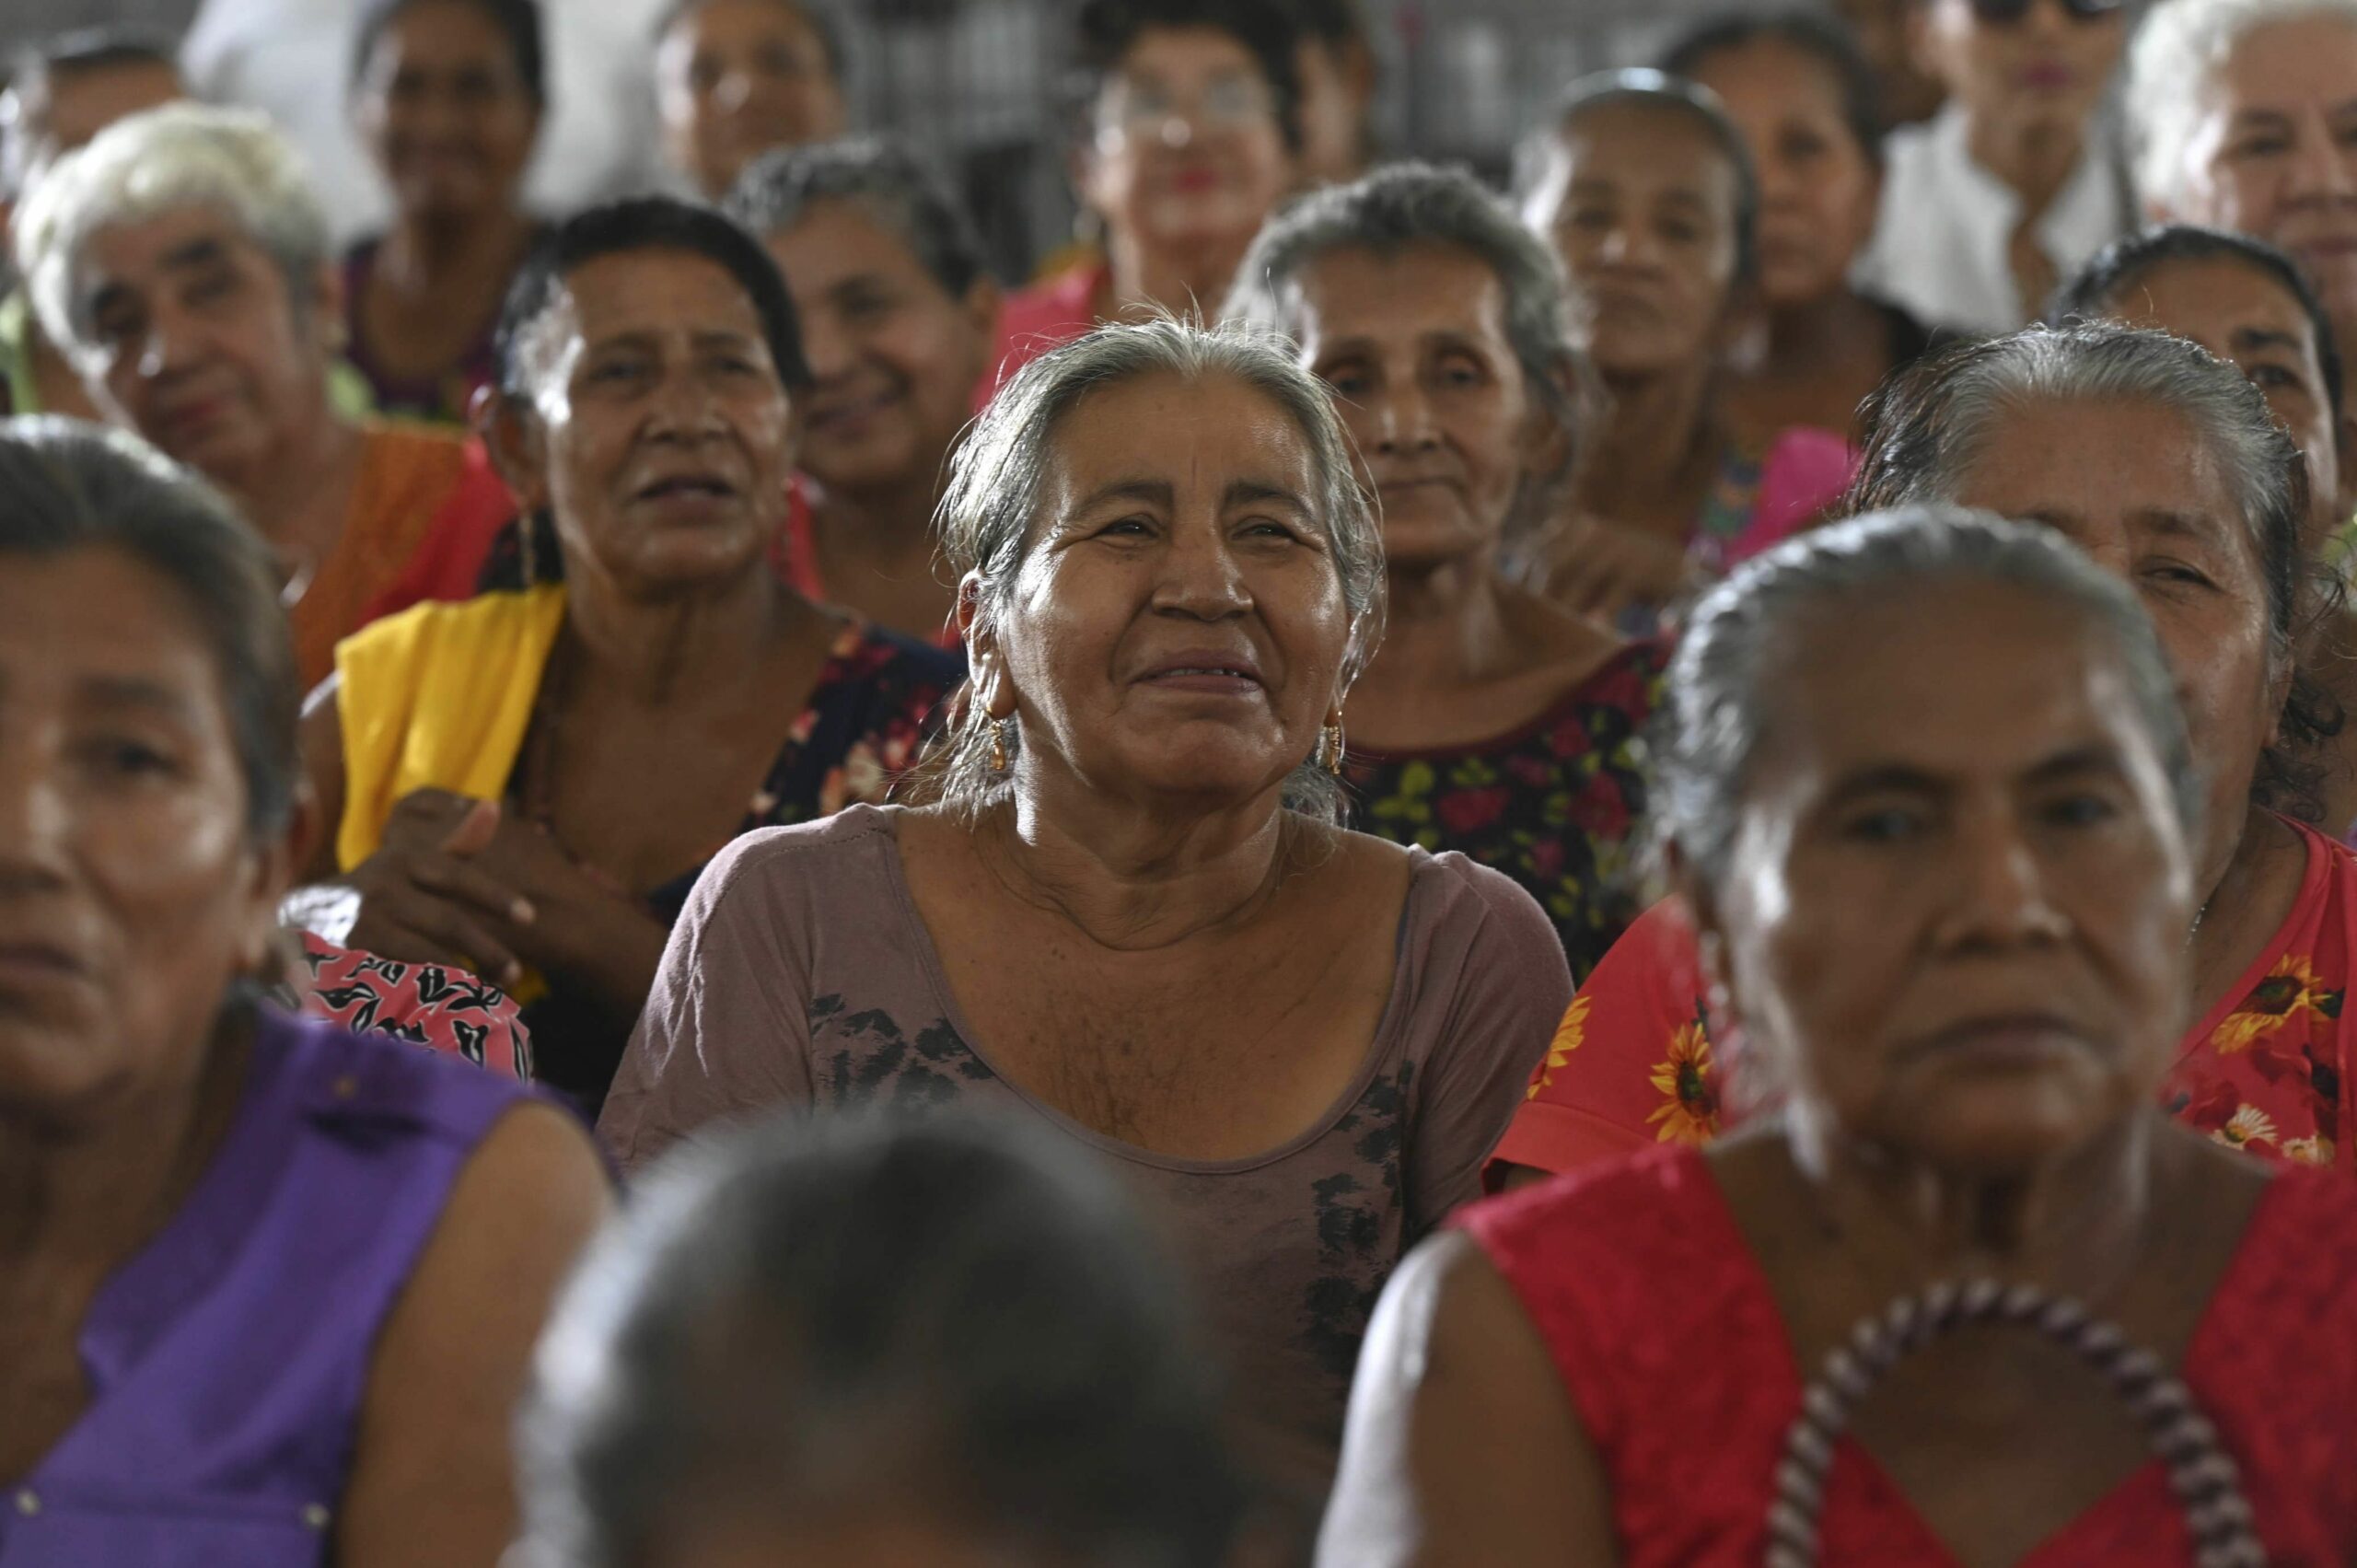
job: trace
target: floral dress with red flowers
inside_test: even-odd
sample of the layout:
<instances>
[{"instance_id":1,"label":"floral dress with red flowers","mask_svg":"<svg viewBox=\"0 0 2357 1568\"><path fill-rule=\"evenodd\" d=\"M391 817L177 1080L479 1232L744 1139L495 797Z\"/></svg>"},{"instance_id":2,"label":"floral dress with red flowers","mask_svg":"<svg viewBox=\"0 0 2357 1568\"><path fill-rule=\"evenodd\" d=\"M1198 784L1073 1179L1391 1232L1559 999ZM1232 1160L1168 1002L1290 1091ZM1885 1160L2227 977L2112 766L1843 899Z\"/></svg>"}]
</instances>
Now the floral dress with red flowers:
<instances>
[{"instance_id":1,"label":"floral dress with red flowers","mask_svg":"<svg viewBox=\"0 0 2357 1568\"><path fill-rule=\"evenodd\" d=\"M1585 980L1643 907L1630 842L1645 807L1646 765L1643 735L1660 694L1669 649L1658 641L1628 644L1540 717L1510 734L1481 743L1430 751L1390 753L1351 748L1343 767L1353 829L1431 852L1457 851L1513 878L1535 897L1556 926L1575 980Z\"/></svg>"},{"instance_id":2,"label":"floral dress with red flowers","mask_svg":"<svg viewBox=\"0 0 2357 1568\"><path fill-rule=\"evenodd\" d=\"M2170 1115L2217 1141L2275 1163L2328 1166L2357 1172L2350 1059L2356 1025L2344 1003L2357 963L2357 854L2298 822L2287 822L2307 849L2303 884L2286 919L2246 973L2184 1038L2159 1095ZM1694 938L1682 909L1673 900L1645 911L1583 983L1490 1166L1492 1185L1506 1165L1562 1173L1655 1144L1705 1144L1736 1121L1726 1053L1716 1051Z\"/></svg>"}]
</instances>

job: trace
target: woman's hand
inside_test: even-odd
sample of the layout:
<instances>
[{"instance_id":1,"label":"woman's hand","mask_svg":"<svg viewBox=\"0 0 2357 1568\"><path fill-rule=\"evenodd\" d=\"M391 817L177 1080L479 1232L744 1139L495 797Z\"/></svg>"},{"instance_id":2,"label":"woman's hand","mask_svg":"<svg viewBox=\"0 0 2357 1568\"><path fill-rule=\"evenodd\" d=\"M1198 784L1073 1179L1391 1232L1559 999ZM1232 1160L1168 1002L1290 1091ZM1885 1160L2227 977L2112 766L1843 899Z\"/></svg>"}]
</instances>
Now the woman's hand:
<instances>
[{"instance_id":1,"label":"woman's hand","mask_svg":"<svg viewBox=\"0 0 2357 1568\"><path fill-rule=\"evenodd\" d=\"M493 806L494 820L482 843L469 853L470 864L493 885L515 890L529 909L529 919L499 923L496 933L515 953L545 972L563 973L585 982L618 1010L635 1016L652 985L668 932L617 886L571 857L538 825L499 815Z\"/></svg>"},{"instance_id":2,"label":"woman's hand","mask_svg":"<svg viewBox=\"0 0 2357 1568\"><path fill-rule=\"evenodd\" d=\"M514 934L536 923L539 912L528 896L476 860L500 829L498 805L440 790L421 790L405 796L392 810L377 850L341 880L358 899L349 933L325 934L339 943L400 960L455 965L505 987L513 987L524 971Z\"/></svg>"},{"instance_id":3,"label":"woman's hand","mask_svg":"<svg viewBox=\"0 0 2357 1568\"><path fill-rule=\"evenodd\" d=\"M1528 586L1567 608L1612 624L1633 604L1658 608L1673 600L1686 583L1688 565L1685 551L1658 535L1579 513L1568 518L1537 547Z\"/></svg>"}]
</instances>

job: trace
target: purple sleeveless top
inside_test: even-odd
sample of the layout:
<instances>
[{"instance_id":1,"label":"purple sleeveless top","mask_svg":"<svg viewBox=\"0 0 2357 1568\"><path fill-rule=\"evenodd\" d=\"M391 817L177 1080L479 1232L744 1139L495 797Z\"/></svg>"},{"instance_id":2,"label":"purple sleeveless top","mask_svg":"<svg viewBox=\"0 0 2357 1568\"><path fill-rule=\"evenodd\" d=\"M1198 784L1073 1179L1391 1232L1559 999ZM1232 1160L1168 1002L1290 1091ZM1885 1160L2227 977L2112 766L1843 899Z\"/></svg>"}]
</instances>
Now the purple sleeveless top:
<instances>
[{"instance_id":1,"label":"purple sleeveless top","mask_svg":"<svg viewBox=\"0 0 2357 1568\"><path fill-rule=\"evenodd\" d=\"M365 1039L264 1008L240 1105L214 1158L168 1225L105 1283L94 1300L78 1342L91 1396L85 1412L29 1474L0 1490L0 1568L81 1564L146 1568L309 1568L326 1562L337 1507L348 1479L375 1341L444 1211L458 1172L497 1119L530 1092L456 1060L386 1039Z\"/></svg>"}]
</instances>

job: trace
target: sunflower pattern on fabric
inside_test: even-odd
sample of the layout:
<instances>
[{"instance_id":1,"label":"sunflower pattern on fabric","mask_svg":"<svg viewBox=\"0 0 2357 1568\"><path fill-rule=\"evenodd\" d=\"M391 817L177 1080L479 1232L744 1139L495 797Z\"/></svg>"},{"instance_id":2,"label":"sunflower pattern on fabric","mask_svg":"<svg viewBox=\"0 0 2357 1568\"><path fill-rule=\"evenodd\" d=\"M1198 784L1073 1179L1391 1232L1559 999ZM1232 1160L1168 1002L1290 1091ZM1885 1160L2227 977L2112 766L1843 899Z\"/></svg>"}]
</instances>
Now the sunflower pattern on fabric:
<instances>
[{"instance_id":1,"label":"sunflower pattern on fabric","mask_svg":"<svg viewBox=\"0 0 2357 1568\"><path fill-rule=\"evenodd\" d=\"M1552 1082L1556 1071L1566 1065L1584 1041L1585 1027L1589 1005L1585 998L1575 997L1551 1040L1548 1051L1525 1098L1535 1098Z\"/></svg>"},{"instance_id":2,"label":"sunflower pattern on fabric","mask_svg":"<svg viewBox=\"0 0 2357 1568\"><path fill-rule=\"evenodd\" d=\"M1713 1048L1704 1018L1699 1013L1693 1021L1671 1034L1665 1060L1655 1064L1649 1081L1665 1098L1646 1120L1656 1128L1656 1142L1700 1145L1715 1137L1719 1130L1719 1097L1713 1083Z\"/></svg>"},{"instance_id":3,"label":"sunflower pattern on fabric","mask_svg":"<svg viewBox=\"0 0 2357 1568\"><path fill-rule=\"evenodd\" d=\"M1657 642L1630 644L1533 724L1498 739L1444 751L1392 754L1351 749L1342 774L1351 797L1351 828L1434 853L1457 851L1507 876L1531 893L1556 925L1575 981L1584 979L1643 906L1629 843L1645 808L1646 759L1643 733L1661 692L1668 649Z\"/></svg>"},{"instance_id":4,"label":"sunflower pattern on fabric","mask_svg":"<svg viewBox=\"0 0 2357 1568\"><path fill-rule=\"evenodd\" d=\"M2289 915L2245 975L2183 1039L2157 1098L2171 1117L2223 1144L2272 1163L2328 1166L2357 1171L2349 1057L2357 1045L2357 1023L2345 1005L2351 974L2357 972L2357 854L2301 824L2286 823L2307 846L2308 868ZM1584 984L1572 1007L1579 1014L1578 1051L1552 1051L1494 1156L1499 1162L1553 1171L1657 1142L1703 1142L1739 1120L1729 1109L1731 1061L1714 1051L1703 1000L1706 990L1692 932L1674 902L1649 910Z\"/></svg>"}]
</instances>

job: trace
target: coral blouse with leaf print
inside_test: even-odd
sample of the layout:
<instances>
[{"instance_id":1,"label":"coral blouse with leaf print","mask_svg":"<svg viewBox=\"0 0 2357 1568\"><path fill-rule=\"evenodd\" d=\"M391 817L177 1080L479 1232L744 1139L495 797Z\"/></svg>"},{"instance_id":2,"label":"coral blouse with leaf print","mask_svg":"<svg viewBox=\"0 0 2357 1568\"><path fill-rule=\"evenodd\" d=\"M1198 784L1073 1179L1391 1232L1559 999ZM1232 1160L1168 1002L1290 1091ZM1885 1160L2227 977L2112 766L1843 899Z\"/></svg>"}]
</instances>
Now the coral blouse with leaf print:
<instances>
[{"instance_id":1,"label":"coral blouse with leaf print","mask_svg":"<svg viewBox=\"0 0 2357 1568\"><path fill-rule=\"evenodd\" d=\"M2357 1169L2349 1059L2357 1021L2346 1016L2345 998L2357 964L2357 854L2300 823L2291 823L2307 848L2307 869L2289 915L2247 970L2185 1037L2160 1095L2171 1115L2222 1143L2271 1161ZM1510 1164L1560 1173L1652 1144L1705 1144L1736 1118L1729 1100L1731 1063L1713 1031L1694 939L1681 907L1672 900L1653 907L1615 944L1575 997L1488 1170L1492 1185Z\"/></svg>"}]
</instances>

